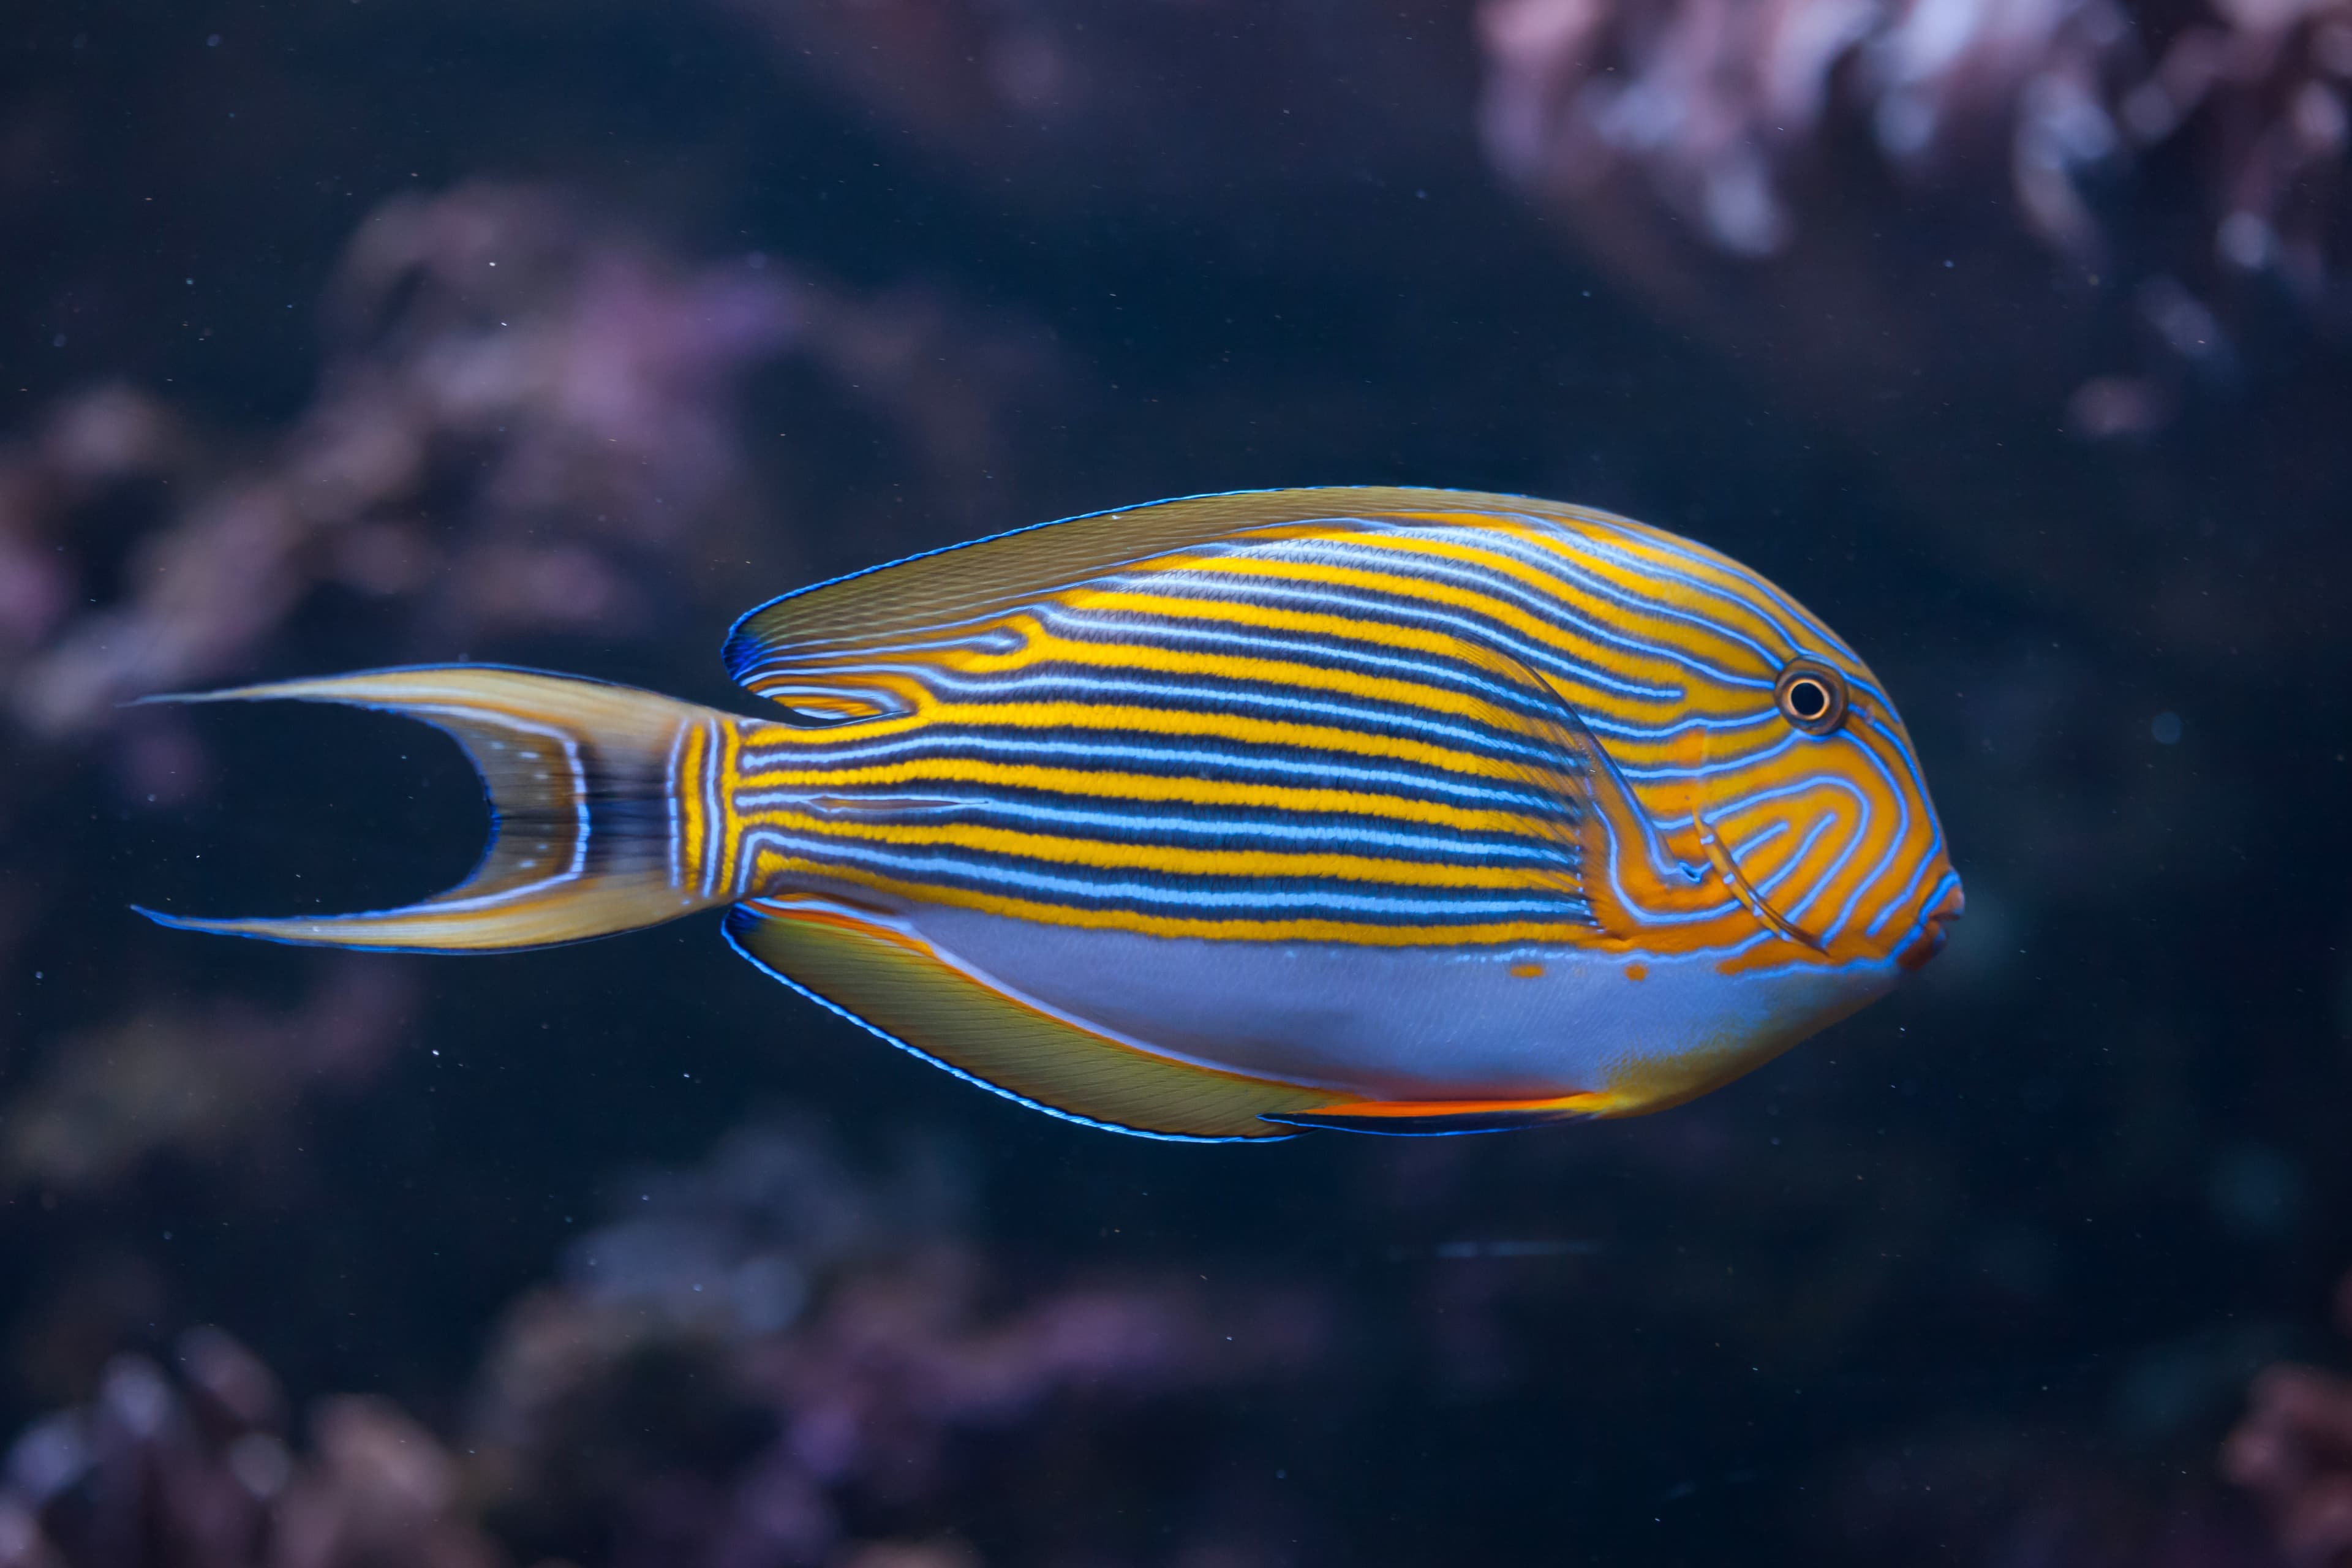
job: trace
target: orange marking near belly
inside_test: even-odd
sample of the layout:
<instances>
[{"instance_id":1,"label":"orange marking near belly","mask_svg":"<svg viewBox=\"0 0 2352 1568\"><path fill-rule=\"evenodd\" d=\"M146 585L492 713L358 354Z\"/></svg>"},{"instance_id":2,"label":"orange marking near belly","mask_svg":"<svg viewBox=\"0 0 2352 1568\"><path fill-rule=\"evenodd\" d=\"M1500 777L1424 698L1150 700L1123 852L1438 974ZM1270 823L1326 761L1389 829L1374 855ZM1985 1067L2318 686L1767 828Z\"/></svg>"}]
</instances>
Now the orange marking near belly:
<instances>
[{"instance_id":1,"label":"orange marking near belly","mask_svg":"<svg viewBox=\"0 0 2352 1568\"><path fill-rule=\"evenodd\" d=\"M1646 980L1649 972L1647 965L1637 962L1627 965L1624 971L1626 976L1630 981L1639 982Z\"/></svg>"},{"instance_id":2,"label":"orange marking near belly","mask_svg":"<svg viewBox=\"0 0 2352 1568\"><path fill-rule=\"evenodd\" d=\"M1508 971L1511 977L1528 979L1541 977L1545 972L1544 966L1538 963L1523 963L1513 964Z\"/></svg>"}]
</instances>

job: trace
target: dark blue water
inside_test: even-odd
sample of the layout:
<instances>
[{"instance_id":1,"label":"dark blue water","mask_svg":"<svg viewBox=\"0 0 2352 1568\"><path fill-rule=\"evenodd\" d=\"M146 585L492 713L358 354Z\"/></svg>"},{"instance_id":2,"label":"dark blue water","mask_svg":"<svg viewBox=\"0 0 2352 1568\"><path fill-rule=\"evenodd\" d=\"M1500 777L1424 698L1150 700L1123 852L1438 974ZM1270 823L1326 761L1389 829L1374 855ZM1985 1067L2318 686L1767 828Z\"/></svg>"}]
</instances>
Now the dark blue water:
<instances>
[{"instance_id":1,"label":"dark blue water","mask_svg":"<svg viewBox=\"0 0 2352 1568\"><path fill-rule=\"evenodd\" d=\"M2330 1297L2351 1257L2345 888L2347 332L2341 10L2266 30L2194 6L2036 14L2013 54L1978 36L1916 75L1899 6L1816 71L1817 99L1768 100L1756 75L1786 42L1763 11L1497 5L885 4L117 5L53 0L0 27L0 1564L1278 1564L1528 1562L2212 1565L2276 1562L2306 1485L2352 1468L2316 1438L2222 1457L2263 1366L2347 1361ZM1801 595L1885 678L1917 742L1970 901L1949 952L1897 995L1696 1104L1644 1121L1425 1142L1319 1134L1266 1149L1166 1146L1063 1125L957 1083L799 1001L726 952L713 917L568 950L466 960L327 955L155 930L128 902L210 913L381 908L447 886L480 849L479 792L454 745L389 719L315 710L121 710L146 691L458 657L578 671L740 708L716 649L741 609L838 572L1041 519L1181 493L1359 481L1520 490L1614 509L1715 544Z\"/></svg>"}]
</instances>

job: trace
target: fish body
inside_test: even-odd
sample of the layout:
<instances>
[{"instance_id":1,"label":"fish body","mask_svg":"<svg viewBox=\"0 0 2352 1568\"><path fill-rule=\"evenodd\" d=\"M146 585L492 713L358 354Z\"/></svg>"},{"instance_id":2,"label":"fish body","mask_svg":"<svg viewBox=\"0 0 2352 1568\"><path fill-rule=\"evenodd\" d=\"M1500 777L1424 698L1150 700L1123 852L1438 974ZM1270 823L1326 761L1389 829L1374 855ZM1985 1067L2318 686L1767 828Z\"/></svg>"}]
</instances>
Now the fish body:
<instances>
[{"instance_id":1,"label":"fish body","mask_svg":"<svg viewBox=\"0 0 2352 1568\"><path fill-rule=\"evenodd\" d=\"M483 866L457 889L403 910L339 917L169 922L331 946L473 951L571 941L727 905L729 941L766 972L919 1055L1043 1110L1118 1130L1204 1140L1286 1136L1298 1126L1450 1132L1662 1109L1730 1079L1875 997L1937 951L1962 900L1909 739L1876 678L1832 631L1759 575L1692 542L1605 513L1526 498L1402 489L1329 489L1207 496L1068 520L878 567L774 600L739 622L725 653L731 674L781 710L752 719L603 684L478 666L383 671L244 689L193 700L297 698L384 707L450 730L484 773L499 822Z\"/></svg>"}]
</instances>

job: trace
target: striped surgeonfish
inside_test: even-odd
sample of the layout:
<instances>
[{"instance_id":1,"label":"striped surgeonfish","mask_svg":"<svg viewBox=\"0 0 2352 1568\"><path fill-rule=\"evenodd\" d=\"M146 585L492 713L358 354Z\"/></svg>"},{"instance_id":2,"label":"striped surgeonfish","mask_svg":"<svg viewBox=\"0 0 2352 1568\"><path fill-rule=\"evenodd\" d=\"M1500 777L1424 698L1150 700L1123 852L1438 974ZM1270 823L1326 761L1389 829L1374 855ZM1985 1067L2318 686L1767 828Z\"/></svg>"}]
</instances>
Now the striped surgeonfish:
<instances>
[{"instance_id":1,"label":"striped surgeonfish","mask_svg":"<svg viewBox=\"0 0 2352 1568\"><path fill-rule=\"evenodd\" d=\"M1045 524L864 571L774 599L737 623L724 654L733 676L782 710L747 718L614 685L473 664L297 679L168 700L308 700L382 708L453 734L483 776L495 817L489 851L463 885L404 909L330 917L160 921L184 928L332 946L452 952L565 943L725 905L727 940L772 976L898 1046L1019 1101L1098 1127L1194 1140L1269 1139L1305 1126L1394 1132L1464 1131L1664 1109L1720 1085L1876 997L1937 951L1963 901L1910 740L1879 681L1835 634L1765 579L1703 546L1604 512L1496 494L1365 487L1193 497Z\"/></svg>"}]
</instances>

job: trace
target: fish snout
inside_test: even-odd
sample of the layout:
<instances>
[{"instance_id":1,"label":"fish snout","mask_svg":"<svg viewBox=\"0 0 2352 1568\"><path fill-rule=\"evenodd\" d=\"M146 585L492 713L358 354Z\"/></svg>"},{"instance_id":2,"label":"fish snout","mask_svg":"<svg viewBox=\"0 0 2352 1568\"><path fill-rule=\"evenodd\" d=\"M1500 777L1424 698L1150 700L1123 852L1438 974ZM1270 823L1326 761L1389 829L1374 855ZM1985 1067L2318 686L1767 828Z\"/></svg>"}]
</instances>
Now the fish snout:
<instances>
[{"instance_id":1,"label":"fish snout","mask_svg":"<svg viewBox=\"0 0 2352 1568\"><path fill-rule=\"evenodd\" d=\"M1965 894L1956 877L1938 901L1923 915L1917 937L1896 955L1897 966L1907 973L1921 967L1941 951L1948 939L1948 927L1961 918L1965 910Z\"/></svg>"}]
</instances>

